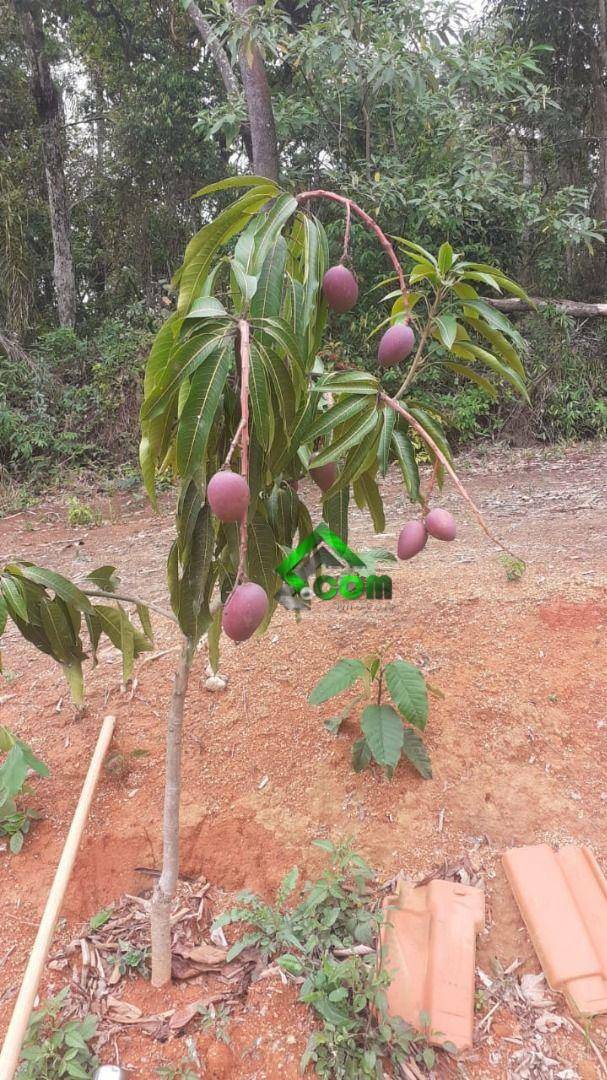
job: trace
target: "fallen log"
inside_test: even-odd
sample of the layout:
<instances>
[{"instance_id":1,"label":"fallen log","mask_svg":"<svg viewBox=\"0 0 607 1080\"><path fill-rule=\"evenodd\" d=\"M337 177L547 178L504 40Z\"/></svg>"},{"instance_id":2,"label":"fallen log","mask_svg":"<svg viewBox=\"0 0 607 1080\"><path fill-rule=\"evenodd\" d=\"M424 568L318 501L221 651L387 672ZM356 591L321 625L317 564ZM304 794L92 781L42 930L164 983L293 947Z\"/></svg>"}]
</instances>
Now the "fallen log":
<instances>
[{"instance_id":1,"label":"fallen log","mask_svg":"<svg viewBox=\"0 0 607 1080\"><path fill-rule=\"evenodd\" d=\"M511 314L524 313L537 309L544 309L549 307L569 315L574 318L586 318L607 317L607 303L600 303L582 302L567 300L546 299L531 297L526 301L516 298L498 299L483 297L489 304L502 312Z\"/></svg>"}]
</instances>

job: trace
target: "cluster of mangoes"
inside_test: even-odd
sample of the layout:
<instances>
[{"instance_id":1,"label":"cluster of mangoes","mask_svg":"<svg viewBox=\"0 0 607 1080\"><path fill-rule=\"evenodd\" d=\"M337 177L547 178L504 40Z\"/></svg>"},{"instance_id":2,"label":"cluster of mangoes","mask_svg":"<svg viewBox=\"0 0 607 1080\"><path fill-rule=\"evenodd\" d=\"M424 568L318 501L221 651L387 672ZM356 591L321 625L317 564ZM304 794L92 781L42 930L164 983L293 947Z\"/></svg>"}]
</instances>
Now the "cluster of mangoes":
<instances>
[{"instance_id":1,"label":"cluster of mangoes","mask_svg":"<svg viewBox=\"0 0 607 1080\"><path fill-rule=\"evenodd\" d=\"M359 291L355 275L341 263L329 268L323 277L322 290L329 308L337 313L342 314L352 309L357 302ZM378 348L378 361L381 367L386 368L402 363L411 353L414 347L415 339L413 331L406 321L400 321L389 327L381 337Z\"/></svg>"}]
</instances>

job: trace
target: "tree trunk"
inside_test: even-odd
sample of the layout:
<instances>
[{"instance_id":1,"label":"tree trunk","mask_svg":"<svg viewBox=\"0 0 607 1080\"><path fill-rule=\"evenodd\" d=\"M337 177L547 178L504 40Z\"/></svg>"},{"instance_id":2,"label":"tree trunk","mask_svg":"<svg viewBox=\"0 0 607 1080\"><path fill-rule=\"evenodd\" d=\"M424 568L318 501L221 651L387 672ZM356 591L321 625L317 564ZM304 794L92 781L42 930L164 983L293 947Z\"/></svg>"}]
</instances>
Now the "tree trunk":
<instances>
[{"instance_id":1,"label":"tree trunk","mask_svg":"<svg viewBox=\"0 0 607 1080\"><path fill-rule=\"evenodd\" d=\"M598 18L598 29L594 86L595 103L596 133L598 144L598 165L596 211L596 215L604 228L607 221L607 14L605 0L597 0Z\"/></svg>"},{"instance_id":2,"label":"tree trunk","mask_svg":"<svg viewBox=\"0 0 607 1080\"><path fill-rule=\"evenodd\" d=\"M250 9L255 6L257 0L233 0L235 13L243 20L245 32L240 49L240 66L250 126L253 158L253 169L255 174L274 180L278 179L279 165L277 138L270 90L262 54L247 28L250 22Z\"/></svg>"},{"instance_id":3,"label":"tree trunk","mask_svg":"<svg viewBox=\"0 0 607 1080\"><path fill-rule=\"evenodd\" d=\"M171 904L176 892L179 869L179 816L181 788L182 735L185 699L194 652L194 646L190 640L184 638L179 663L176 671L168 718L163 825L163 849L162 872L154 891L151 908L152 985L158 988L171 980L171 928L170 924Z\"/></svg>"},{"instance_id":4,"label":"tree trunk","mask_svg":"<svg viewBox=\"0 0 607 1080\"><path fill-rule=\"evenodd\" d=\"M231 66L230 59L220 40L209 22L204 16L195 0L190 0L184 10L191 19L215 64L222 80L228 100L238 98L240 94L240 86ZM249 124L244 122L241 126L241 134L249 163L253 166L253 152Z\"/></svg>"},{"instance_id":5,"label":"tree trunk","mask_svg":"<svg viewBox=\"0 0 607 1080\"><path fill-rule=\"evenodd\" d=\"M33 92L37 113L41 126L50 218L54 255L53 275L60 326L74 327L76 314L76 286L70 234L70 215L64 165L64 127L60 95L53 82L49 64L44 51L45 45L40 7L35 3L29 0L24 4L16 2L15 7L21 23L31 59Z\"/></svg>"}]
</instances>

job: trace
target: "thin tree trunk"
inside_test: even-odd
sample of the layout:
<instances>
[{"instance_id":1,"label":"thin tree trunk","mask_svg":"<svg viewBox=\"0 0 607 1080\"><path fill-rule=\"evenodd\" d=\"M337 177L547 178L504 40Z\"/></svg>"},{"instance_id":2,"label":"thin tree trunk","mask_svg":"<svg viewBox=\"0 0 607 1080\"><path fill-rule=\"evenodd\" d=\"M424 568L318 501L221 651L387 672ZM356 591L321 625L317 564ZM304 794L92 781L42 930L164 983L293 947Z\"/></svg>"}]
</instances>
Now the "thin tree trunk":
<instances>
[{"instance_id":1,"label":"thin tree trunk","mask_svg":"<svg viewBox=\"0 0 607 1080\"><path fill-rule=\"evenodd\" d=\"M64 164L64 126L60 95L53 81L49 64L44 51L45 42L40 8L35 2L14 4L21 23L31 59L33 92L37 111L41 126L50 218L54 255L53 275L60 326L74 327L76 314L76 286L70 234L70 215Z\"/></svg>"},{"instance_id":2,"label":"thin tree trunk","mask_svg":"<svg viewBox=\"0 0 607 1080\"><path fill-rule=\"evenodd\" d=\"M175 677L168 718L163 826L163 857L161 874L154 891L151 908L152 985L158 988L171 980L171 928L170 924L171 904L176 892L179 869L179 816L181 788L182 735L185 699L194 652L194 647L190 639L184 639Z\"/></svg>"},{"instance_id":3,"label":"thin tree trunk","mask_svg":"<svg viewBox=\"0 0 607 1080\"><path fill-rule=\"evenodd\" d=\"M598 165L596 215L604 227L607 220L607 13L605 0L597 0L598 18L598 28L595 79L594 80L596 128L596 132L598 143Z\"/></svg>"},{"instance_id":4,"label":"thin tree trunk","mask_svg":"<svg viewBox=\"0 0 607 1080\"><path fill-rule=\"evenodd\" d=\"M271 95L265 67L261 52L250 33L245 33L240 50L240 66L247 107L251 135L253 158L253 169L256 174L274 180L278 180L279 164L277 139ZM250 21L250 11L258 0L233 0L235 13L243 20L246 29Z\"/></svg>"},{"instance_id":5,"label":"thin tree trunk","mask_svg":"<svg viewBox=\"0 0 607 1080\"><path fill-rule=\"evenodd\" d=\"M204 16L195 0L191 0L184 9L190 18L214 62L222 80L228 100L237 99L240 94L240 85L232 69L229 56L212 26ZM247 156L251 165L253 165L253 153L250 128L248 123L242 123L241 128L241 134Z\"/></svg>"}]
</instances>

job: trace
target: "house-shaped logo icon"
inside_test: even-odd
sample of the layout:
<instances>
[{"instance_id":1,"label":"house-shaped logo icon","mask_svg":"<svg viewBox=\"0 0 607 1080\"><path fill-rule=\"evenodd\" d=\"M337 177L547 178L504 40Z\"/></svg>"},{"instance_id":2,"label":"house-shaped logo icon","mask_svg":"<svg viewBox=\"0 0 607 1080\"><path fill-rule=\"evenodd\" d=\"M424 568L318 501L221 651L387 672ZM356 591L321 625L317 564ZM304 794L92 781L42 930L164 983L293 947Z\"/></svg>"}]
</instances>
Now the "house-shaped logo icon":
<instances>
[{"instance_id":1,"label":"house-shaped logo icon","mask_svg":"<svg viewBox=\"0 0 607 1080\"><path fill-rule=\"evenodd\" d=\"M320 523L277 567L277 572L284 582L276 597L287 609L302 609L308 607L313 594L320 599L331 599L338 594L345 599L355 599L364 595L369 599L391 599L392 583L388 576L372 574L365 578L360 574L368 568L364 560L324 524ZM342 572L337 576L318 572L327 568L335 568ZM309 587L309 578L314 576L313 587Z\"/></svg>"}]
</instances>

